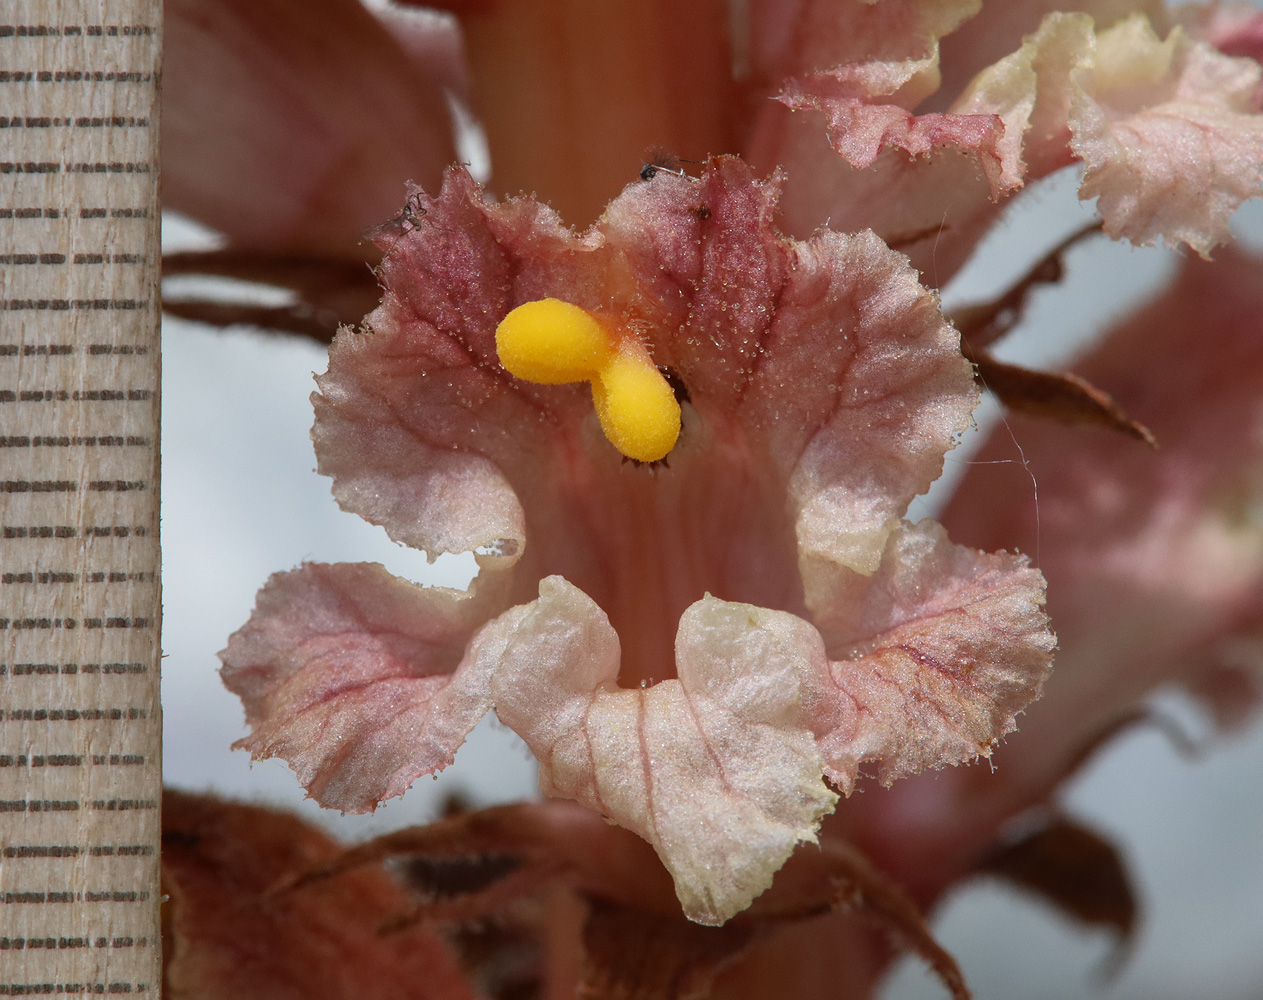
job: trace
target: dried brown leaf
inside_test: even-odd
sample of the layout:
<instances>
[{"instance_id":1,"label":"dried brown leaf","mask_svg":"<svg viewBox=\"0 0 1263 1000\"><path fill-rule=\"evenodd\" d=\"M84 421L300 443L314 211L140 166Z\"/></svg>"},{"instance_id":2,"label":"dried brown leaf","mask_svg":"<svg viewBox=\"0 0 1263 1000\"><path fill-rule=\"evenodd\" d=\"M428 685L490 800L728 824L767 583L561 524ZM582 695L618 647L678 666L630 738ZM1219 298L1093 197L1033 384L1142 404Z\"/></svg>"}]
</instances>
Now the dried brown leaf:
<instances>
[{"instance_id":1,"label":"dried brown leaf","mask_svg":"<svg viewBox=\"0 0 1263 1000\"><path fill-rule=\"evenodd\" d=\"M360 845L290 880L285 891L306 887L365 865L408 854L437 858L517 858L520 866L505 866L507 876L489 883L476 877L473 892L428 903L396 923L401 928L419 921L462 922L490 916L524 893L537 892L551 880L569 882L593 908L584 936L586 997L622 1000L677 1000L703 996L715 974L750 943L778 927L842 909L854 909L929 965L955 1000L971 997L958 964L934 938L915 902L856 848L832 836L794 853L769 890L722 928L703 928L684 918L664 868L643 840L572 804L552 802L497 807L446 818L426 826L396 831Z\"/></svg>"},{"instance_id":2,"label":"dried brown leaf","mask_svg":"<svg viewBox=\"0 0 1263 1000\"><path fill-rule=\"evenodd\" d=\"M980 351L1005 335L1020 323L1030 296L1036 288L1042 285L1059 283L1064 275L1064 255L1074 246L1100 231L1101 224L1098 219L1069 235L1034 264L1008 290L988 301L958 308L949 315L961 335L967 351Z\"/></svg>"},{"instance_id":3,"label":"dried brown leaf","mask_svg":"<svg viewBox=\"0 0 1263 1000\"><path fill-rule=\"evenodd\" d=\"M201 299L176 300L163 299L163 314L217 327L242 326L258 327L267 330L304 336L321 343L330 342L338 327L338 321L332 315L315 313L308 305L299 303L286 306L268 306Z\"/></svg>"},{"instance_id":4,"label":"dried brown leaf","mask_svg":"<svg viewBox=\"0 0 1263 1000\"><path fill-rule=\"evenodd\" d=\"M997 849L982 862L978 870L1006 880L1026 891L1041 897L1075 920L1088 925L1109 928L1117 934L1121 949L1132 940L1138 921L1139 906L1126 863L1118 848L1102 835L1065 816L1054 814L1016 840Z\"/></svg>"},{"instance_id":5,"label":"dried brown leaf","mask_svg":"<svg viewBox=\"0 0 1263 1000\"><path fill-rule=\"evenodd\" d=\"M267 306L221 299L186 298L168 294L163 301L165 313L218 326L247 324L309 337L322 343L329 343L340 325L356 325L380 300L380 289L368 262L313 256L298 256L233 250L187 251L163 256L163 277L222 277L294 291L298 301L282 306Z\"/></svg>"},{"instance_id":6,"label":"dried brown leaf","mask_svg":"<svg viewBox=\"0 0 1263 1000\"><path fill-rule=\"evenodd\" d=\"M985 352L972 353L965 354L975 364L979 381L998 396L1006 405L1017 411L1033 416L1069 424L1089 425L1119 431L1156 449L1157 441L1147 427L1132 418L1107 394L1083 378L1072 373L1055 373L1041 372L998 361Z\"/></svg>"},{"instance_id":7,"label":"dried brown leaf","mask_svg":"<svg viewBox=\"0 0 1263 1000\"><path fill-rule=\"evenodd\" d=\"M164 997L177 1000L335 1000L365 995L434 1000L470 1000L472 995L447 944L431 930L419 927L387 940L376 933L376 924L406 903L407 895L383 872L364 868L336 885L318 886L303 894L276 895L267 891L276 880L340 854L340 845L299 818L276 811L167 790L163 798L162 882L168 901L164 907Z\"/></svg>"}]
</instances>

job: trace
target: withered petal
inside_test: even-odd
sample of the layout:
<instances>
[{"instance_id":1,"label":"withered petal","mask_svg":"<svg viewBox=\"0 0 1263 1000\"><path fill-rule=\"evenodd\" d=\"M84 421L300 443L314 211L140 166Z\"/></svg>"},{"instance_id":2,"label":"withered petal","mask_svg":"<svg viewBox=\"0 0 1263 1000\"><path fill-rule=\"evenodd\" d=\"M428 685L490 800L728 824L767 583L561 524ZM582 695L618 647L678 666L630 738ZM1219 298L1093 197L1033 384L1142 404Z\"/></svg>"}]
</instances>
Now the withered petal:
<instances>
[{"instance_id":1,"label":"withered petal","mask_svg":"<svg viewBox=\"0 0 1263 1000\"><path fill-rule=\"evenodd\" d=\"M1135 933L1140 908L1125 859L1117 846L1103 835L1067 816L1053 814L1043 817L1037 826L1027 829L1016 839L1000 846L981 861L978 871L1004 879L1021 889L1039 896L1081 923L1109 928L1118 935L1120 947L1125 947Z\"/></svg>"},{"instance_id":2,"label":"withered petal","mask_svg":"<svg viewBox=\"0 0 1263 1000\"><path fill-rule=\"evenodd\" d=\"M321 831L289 814L168 790L163 797L162 887L169 898L164 906L164 996L176 1000L338 1000L367 995L398 997L402 1000L472 1000L473 995L446 943L428 928L413 928L405 934L382 938L377 925L406 902L406 894L383 872L363 868L335 885L317 886L303 893L272 893L276 883L321 861L339 856L342 847Z\"/></svg>"}]
</instances>

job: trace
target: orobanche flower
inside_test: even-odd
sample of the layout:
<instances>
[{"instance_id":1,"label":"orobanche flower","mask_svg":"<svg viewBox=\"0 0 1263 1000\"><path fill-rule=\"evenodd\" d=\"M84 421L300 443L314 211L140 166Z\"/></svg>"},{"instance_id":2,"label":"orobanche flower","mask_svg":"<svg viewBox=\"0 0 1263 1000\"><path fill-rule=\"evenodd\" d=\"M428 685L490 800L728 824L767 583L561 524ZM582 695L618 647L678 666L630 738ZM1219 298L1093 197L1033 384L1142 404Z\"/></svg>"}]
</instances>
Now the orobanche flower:
<instances>
[{"instance_id":1,"label":"orobanche flower","mask_svg":"<svg viewBox=\"0 0 1263 1000\"><path fill-rule=\"evenodd\" d=\"M647 839L670 872L687 916L719 924L747 906L868 765L881 781L988 753L1043 685L1054 641L1042 611L1043 579L1022 556L954 546L936 523L903 521L909 502L936 478L956 434L967 427L978 393L954 332L906 260L871 233L822 232L796 243L772 226L780 179L760 180L737 158L717 158L696 178L664 170L628 186L589 232L575 234L548 208L525 196L496 204L460 169L451 170L436 198L415 190L402 217L377 233L384 299L359 329L339 332L316 396L315 450L340 504L428 554L474 551L482 572L468 592L419 587L370 564L308 565L270 580L251 619L223 652L225 682L242 697L253 733L241 743L257 757L283 756L322 805L363 812L447 764L479 718L492 709L536 754L544 793L577 801Z\"/></svg>"},{"instance_id":2,"label":"orobanche flower","mask_svg":"<svg viewBox=\"0 0 1263 1000\"><path fill-rule=\"evenodd\" d=\"M1249 19L1169 12L1160 4L1087 4L1067 13L1045 3L983 7L977 0L884 0L878 3L810 4L799 32L776 37L797 42L762 56L786 80L776 102L767 102L754 127L748 154L755 164L779 163L790 175L784 206L787 227L799 233L824 223L843 230L867 226L903 248L936 284L950 279L997 217L1004 198L1033 181L1074 163L1083 166L1079 197L1096 200L1106 234L1140 244L1186 245L1203 256L1230 238L1228 219L1242 202L1257 195L1263 179L1263 116L1258 115L1259 64L1236 55L1258 53ZM828 143L839 157L822 157L821 112Z\"/></svg>"}]
</instances>

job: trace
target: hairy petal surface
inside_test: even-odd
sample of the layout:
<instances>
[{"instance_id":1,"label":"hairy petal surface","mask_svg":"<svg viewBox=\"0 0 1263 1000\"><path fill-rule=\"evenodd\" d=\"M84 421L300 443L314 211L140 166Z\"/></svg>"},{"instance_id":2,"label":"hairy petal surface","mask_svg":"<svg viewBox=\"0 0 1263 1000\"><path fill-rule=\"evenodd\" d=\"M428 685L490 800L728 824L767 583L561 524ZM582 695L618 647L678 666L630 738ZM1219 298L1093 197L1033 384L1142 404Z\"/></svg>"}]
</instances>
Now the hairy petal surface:
<instances>
[{"instance_id":1,"label":"hairy petal surface","mask_svg":"<svg viewBox=\"0 0 1263 1000\"><path fill-rule=\"evenodd\" d=\"M589 521L608 539L631 482L595 426L590 395L584 386L536 386L513 378L500 366L494 350L494 328L509 310L531 299L558 297L636 330L656 361L677 373L702 424L686 433L656 487L654 504L683 506L730 464L764 481L769 494L790 486L800 542L869 572L908 502L935 479L955 433L966 426L978 394L954 333L904 260L870 234L823 233L801 244L787 239L772 224L780 183L758 181L744 164L726 157L711 163L698 180L661 172L651 181L630 184L595 227L581 237L564 228L553 213L529 199L492 204L462 170L452 172L437 199L416 194L407 217L380 235L386 296L360 332L343 331L332 346L329 372L318 380L315 438L321 471L334 477L334 494L343 506L385 526L392 537L434 553L483 547L505 565L522 553L527 530L553 561L546 567L592 591L586 563L609 543L585 530ZM710 580L678 609L717 584Z\"/></svg>"},{"instance_id":2,"label":"hairy petal surface","mask_svg":"<svg viewBox=\"0 0 1263 1000\"><path fill-rule=\"evenodd\" d=\"M1242 201L1258 194L1263 177L1263 116L1257 114L1260 71L1254 60L1233 58L1175 28L1163 41L1142 13L1122 18L1117 3L1088 4L1103 18L1097 26L1089 13L1050 13L1018 49L984 69L957 95L944 95L933 103L946 111L912 116L875 104L834 77L819 74L787 89L782 99L792 109L825 113L827 143L814 113L779 121L768 112L751 140L755 163L780 162L792 176L783 207L790 232L805 232L824 223L843 230L868 226L906 252L934 285L952 276L997 214L993 199L1078 160L1086 165L1081 198L1096 198L1109 235L1139 243L1186 243L1203 255L1228 238L1227 219ZM845 161L829 163L825 149L833 149Z\"/></svg>"},{"instance_id":3,"label":"hairy petal surface","mask_svg":"<svg viewBox=\"0 0 1263 1000\"><path fill-rule=\"evenodd\" d=\"M256 758L279 756L288 761L309 793L322 805L350 812L370 811L384 799L402 794L417 777L446 767L465 738L491 706L486 661L472 634L504 604L496 604L497 580L480 579L472 593L417 586L393 576L378 564L308 564L298 570L274 575L258 596L254 614L221 654L225 686L241 697L252 733L238 743Z\"/></svg>"},{"instance_id":4,"label":"hairy petal surface","mask_svg":"<svg viewBox=\"0 0 1263 1000\"><path fill-rule=\"evenodd\" d=\"M855 304L842 319L842 328L855 345L853 356L828 387L833 412L803 449L789 481L790 495L798 509L797 531L799 563L823 558L868 575L876 569L889 534L896 530L909 501L942 471L942 456L954 446L955 436L966 428L977 399L977 388L962 381L969 366L959 355L959 335L941 319L935 298L917 281L915 272L869 232L847 236L823 232L807 248L834 262L836 289L823 304L836 311L838 292ZM793 367L769 364L768 375L783 393L798 384L791 376ZM807 606L817 606L812 575L802 572ZM798 362L807 363L805 344Z\"/></svg>"},{"instance_id":5,"label":"hairy petal surface","mask_svg":"<svg viewBox=\"0 0 1263 1000\"><path fill-rule=\"evenodd\" d=\"M678 371L690 389L696 410L717 427L740 425L753 451L790 481L800 547L828 549L833 556L866 572L876 565L884 539L912 498L936 478L955 434L966 426L978 396L959 352L959 335L942 319L935 297L920 285L912 268L871 233L819 233L803 243L787 240L771 224L780 184L754 185L737 161L723 161L698 184L662 177L663 190L633 187L606 214L610 242L624 252L646 288L658 293L666 309L654 327L655 355ZM692 292L687 312L679 305L681 284ZM829 508L831 528L822 531L820 511ZM708 206L711 216L698 219L697 204Z\"/></svg>"},{"instance_id":6,"label":"hairy petal surface","mask_svg":"<svg viewBox=\"0 0 1263 1000\"><path fill-rule=\"evenodd\" d=\"M885 784L930 767L964 762L980 755L989 756L994 743L1016 728L1015 716L1037 697L1049 672L1054 640L1043 608L1044 580L1025 557L999 553L989 554L951 544L940 524L928 520L905 526L890 538L880 569L869 579L829 566L815 570L828 579L828 601L816 610L816 620L829 645L830 663L812 694L810 714L826 760L826 776L850 793L862 762L877 762L877 777Z\"/></svg>"},{"instance_id":7,"label":"hairy petal surface","mask_svg":"<svg viewBox=\"0 0 1263 1000\"><path fill-rule=\"evenodd\" d=\"M814 629L793 615L708 599L692 606L681 621L677 644L679 678L638 690L617 688L619 640L601 610L578 589L556 577L541 581L539 601L509 611L486 630L504 652L492 682L498 716L524 738L541 763L541 786L546 794L574 799L641 835L654 846L671 874L686 915L700 923L720 924L739 912L767 887L799 841L814 841L815 827L837 800L821 780L821 759L810 731L798 720L803 686L814 664L823 663L823 647Z\"/></svg>"},{"instance_id":8,"label":"hairy petal surface","mask_svg":"<svg viewBox=\"0 0 1263 1000\"><path fill-rule=\"evenodd\" d=\"M329 372L317 378L313 435L321 472L333 478L333 494L342 507L385 527L392 538L430 554L483 550L482 564L509 566L520 554L526 538L522 508L504 470L526 460L537 468L547 448L549 428L532 387L514 380L500 365L494 347L494 327L518 302L511 279L529 239L551 255L572 254L583 247L548 209L524 198L495 210L465 171L453 171L435 200L415 190L402 216L378 236L378 247L386 254L378 277L387 285L381 306L367 317L361 331L341 330L331 347ZM567 386L553 401L555 409L570 413L582 403L582 394ZM488 224L488 213L502 222L498 232Z\"/></svg>"},{"instance_id":9,"label":"hairy petal surface","mask_svg":"<svg viewBox=\"0 0 1263 1000\"><path fill-rule=\"evenodd\" d=\"M973 115L934 113L918 116L895 104L869 104L852 97L831 97L821 88L811 90L791 84L777 99L794 111L815 110L826 114L826 134L835 151L852 167L863 170L873 166L883 152L897 150L914 157L946 152L967 154L976 160L994 197L1020 186L1022 170L1019 152L1012 142L1005 143L1006 133L1004 120L996 114Z\"/></svg>"},{"instance_id":10,"label":"hairy petal surface","mask_svg":"<svg viewBox=\"0 0 1263 1000\"><path fill-rule=\"evenodd\" d=\"M1161 237L1173 245L1186 243L1203 255L1229 237L1227 219L1241 202L1258 194L1263 177L1263 117L1253 113L1253 98L1261 72L1252 60L1231 58L1175 29L1162 41L1143 15L1134 15L1103 31L1095 31L1089 14L1053 13L1018 51L981 73L970 86L966 99L983 91L1019 91L1028 87L1035 98L1028 121L1020 124L1026 132L1025 154L1032 176L1040 176L1068 162L1070 154L1086 165L1080 198L1097 197L1107 234L1146 245Z\"/></svg>"},{"instance_id":11,"label":"hairy petal surface","mask_svg":"<svg viewBox=\"0 0 1263 1000\"><path fill-rule=\"evenodd\" d=\"M803 236L825 225L839 231L874 230L926 271L932 261L938 268L931 280L940 285L962 261L985 226L965 227L961 202L980 203L1011 187L1011 156L999 145L1000 125L988 108L976 118L908 115L939 85L939 39L976 14L979 5L969 2L929 0L829 3L804 0L798 4L758 3L751 4L752 48L756 67L764 63L771 96L781 95L757 115L745 153L761 170L781 165L788 177L781 222L791 234Z\"/></svg>"}]
</instances>

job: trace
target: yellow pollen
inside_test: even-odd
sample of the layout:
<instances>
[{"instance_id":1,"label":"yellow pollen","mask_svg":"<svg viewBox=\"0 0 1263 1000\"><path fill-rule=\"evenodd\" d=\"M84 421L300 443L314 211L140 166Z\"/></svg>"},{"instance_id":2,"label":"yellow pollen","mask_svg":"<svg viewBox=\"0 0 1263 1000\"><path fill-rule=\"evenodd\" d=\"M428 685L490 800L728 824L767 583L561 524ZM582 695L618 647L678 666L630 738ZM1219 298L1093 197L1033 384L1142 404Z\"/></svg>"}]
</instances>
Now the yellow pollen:
<instances>
[{"instance_id":1,"label":"yellow pollen","mask_svg":"<svg viewBox=\"0 0 1263 1000\"><path fill-rule=\"evenodd\" d=\"M590 381L595 409L605 436L623 455L641 462L655 462L665 457L674 446L680 431L680 408L671 387L637 338L610 331L597 317L573 304L550 298L525 303L510 312L496 329L496 347L501 364L516 377L539 384L555 384Z\"/></svg>"}]
</instances>

